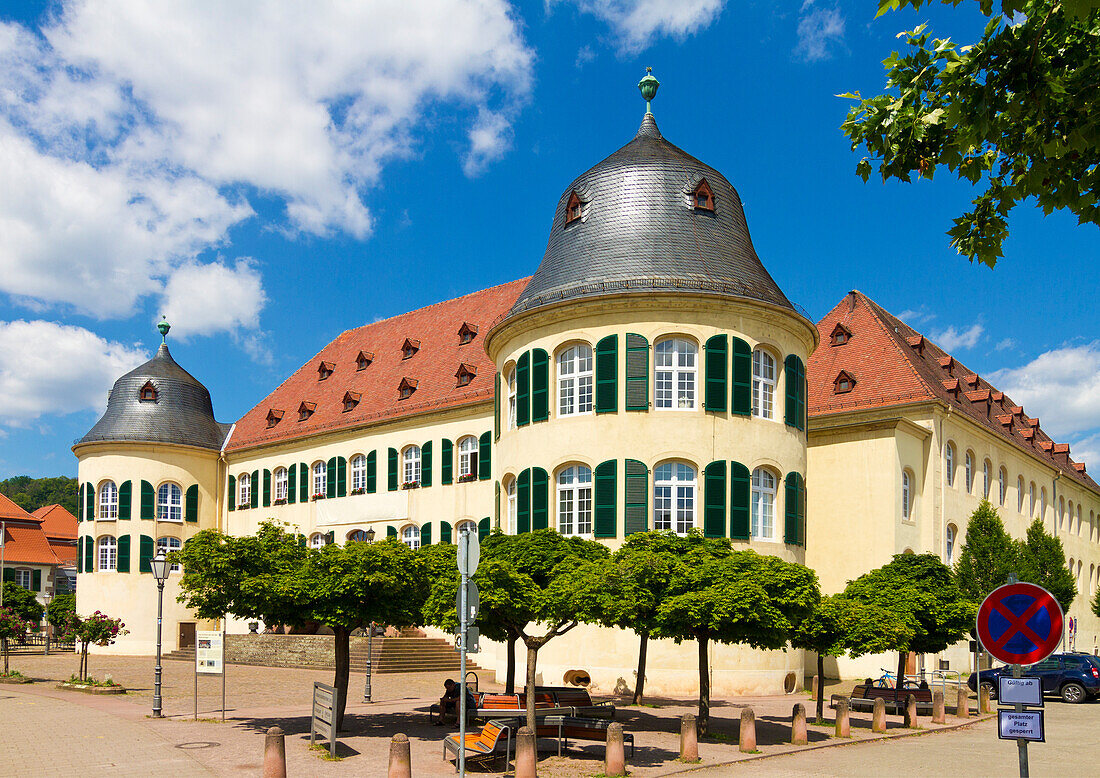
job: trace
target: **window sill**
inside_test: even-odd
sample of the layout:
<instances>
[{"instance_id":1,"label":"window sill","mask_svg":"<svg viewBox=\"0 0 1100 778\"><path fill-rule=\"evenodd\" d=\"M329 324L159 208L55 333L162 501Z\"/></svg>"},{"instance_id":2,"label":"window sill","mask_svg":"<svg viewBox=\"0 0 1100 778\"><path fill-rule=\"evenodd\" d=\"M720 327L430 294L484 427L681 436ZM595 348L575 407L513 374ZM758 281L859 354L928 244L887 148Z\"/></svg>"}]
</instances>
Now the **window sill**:
<instances>
[{"instance_id":1,"label":"window sill","mask_svg":"<svg viewBox=\"0 0 1100 778\"><path fill-rule=\"evenodd\" d=\"M183 518L178 519L162 518L158 517L157 521L161 523L183 524Z\"/></svg>"},{"instance_id":2,"label":"window sill","mask_svg":"<svg viewBox=\"0 0 1100 778\"><path fill-rule=\"evenodd\" d=\"M99 517L94 521L103 522L113 522L117 520L117 517Z\"/></svg>"},{"instance_id":3,"label":"window sill","mask_svg":"<svg viewBox=\"0 0 1100 778\"><path fill-rule=\"evenodd\" d=\"M654 406L653 410L660 412L693 412L699 409L695 407L662 407Z\"/></svg>"}]
</instances>

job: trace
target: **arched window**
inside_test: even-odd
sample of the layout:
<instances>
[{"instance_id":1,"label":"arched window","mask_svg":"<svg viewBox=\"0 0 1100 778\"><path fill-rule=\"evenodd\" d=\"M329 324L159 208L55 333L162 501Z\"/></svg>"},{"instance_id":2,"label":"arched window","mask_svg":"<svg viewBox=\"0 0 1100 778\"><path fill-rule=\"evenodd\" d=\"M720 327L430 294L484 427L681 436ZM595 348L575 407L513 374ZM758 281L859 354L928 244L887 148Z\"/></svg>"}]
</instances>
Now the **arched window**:
<instances>
[{"instance_id":1,"label":"arched window","mask_svg":"<svg viewBox=\"0 0 1100 778\"><path fill-rule=\"evenodd\" d=\"M1063 496L1059 500L1057 522L1058 531L1063 531L1072 534L1072 502L1070 506L1069 521L1067 526L1066 519L1066 504Z\"/></svg>"},{"instance_id":2,"label":"arched window","mask_svg":"<svg viewBox=\"0 0 1100 778\"><path fill-rule=\"evenodd\" d=\"M591 346L585 344L576 344L560 352L557 357L559 413L560 416L588 413L592 412L593 382L593 363Z\"/></svg>"},{"instance_id":3,"label":"arched window","mask_svg":"<svg viewBox=\"0 0 1100 778\"><path fill-rule=\"evenodd\" d=\"M325 535L317 531L310 536L309 544L311 548L317 549L323 547L325 544Z\"/></svg>"},{"instance_id":4,"label":"arched window","mask_svg":"<svg viewBox=\"0 0 1100 778\"><path fill-rule=\"evenodd\" d=\"M1044 486L1040 491L1040 511L1039 518L1045 522L1045 518L1047 507L1047 495Z\"/></svg>"},{"instance_id":5,"label":"arched window","mask_svg":"<svg viewBox=\"0 0 1100 778\"><path fill-rule=\"evenodd\" d=\"M319 460L312 465L313 483L313 496L318 497L325 496L327 492L327 465L325 461Z\"/></svg>"},{"instance_id":6,"label":"arched window","mask_svg":"<svg viewBox=\"0 0 1100 778\"><path fill-rule=\"evenodd\" d=\"M999 504L1002 508L1005 504L1007 493L1007 482L1008 478L1007 469L1002 466L999 471Z\"/></svg>"},{"instance_id":7,"label":"arched window","mask_svg":"<svg viewBox=\"0 0 1100 778\"><path fill-rule=\"evenodd\" d=\"M983 464L983 498L989 500L992 481L992 463L987 458Z\"/></svg>"},{"instance_id":8,"label":"arched window","mask_svg":"<svg viewBox=\"0 0 1100 778\"><path fill-rule=\"evenodd\" d=\"M274 499L277 501L286 501L288 497L288 472L286 468L282 467L278 467L273 471L274 491Z\"/></svg>"},{"instance_id":9,"label":"arched window","mask_svg":"<svg viewBox=\"0 0 1100 778\"><path fill-rule=\"evenodd\" d=\"M402 542L412 550L416 550L420 548L420 529L415 525L411 524L406 526L402 532Z\"/></svg>"},{"instance_id":10,"label":"arched window","mask_svg":"<svg viewBox=\"0 0 1100 778\"><path fill-rule=\"evenodd\" d=\"M157 509L158 519L162 521L169 521L178 522L182 521L182 493L180 488L177 484L169 482L160 485L158 490Z\"/></svg>"},{"instance_id":11,"label":"arched window","mask_svg":"<svg viewBox=\"0 0 1100 778\"><path fill-rule=\"evenodd\" d=\"M766 419L774 419L774 396L776 380L776 372L775 359L766 350L757 349L753 351L752 364L752 412L754 416Z\"/></svg>"},{"instance_id":12,"label":"arched window","mask_svg":"<svg viewBox=\"0 0 1100 778\"><path fill-rule=\"evenodd\" d=\"M954 472L955 460L955 452L954 445L949 442L945 448L945 458L946 478L947 486L953 486L955 474Z\"/></svg>"},{"instance_id":13,"label":"arched window","mask_svg":"<svg viewBox=\"0 0 1100 778\"><path fill-rule=\"evenodd\" d=\"M1018 490L1018 512L1023 514L1025 489L1023 476L1022 475L1018 477L1018 482L1017 486Z\"/></svg>"},{"instance_id":14,"label":"arched window","mask_svg":"<svg viewBox=\"0 0 1100 778\"><path fill-rule=\"evenodd\" d=\"M479 450L478 445L478 439L473 436L467 436L460 439L458 443L459 456L458 465L458 472L459 478L468 477L474 475L477 464Z\"/></svg>"},{"instance_id":15,"label":"arched window","mask_svg":"<svg viewBox=\"0 0 1100 778\"><path fill-rule=\"evenodd\" d=\"M157 541L157 548L158 552L163 551L165 555L176 551L180 551L182 547L180 539L173 537L160 537ZM181 569L179 563L173 563L170 567L170 572L177 572Z\"/></svg>"},{"instance_id":16,"label":"arched window","mask_svg":"<svg viewBox=\"0 0 1100 778\"><path fill-rule=\"evenodd\" d=\"M475 522L471 520L463 520L456 523L455 528L455 533L460 534L466 532L477 533L477 526Z\"/></svg>"},{"instance_id":17,"label":"arched window","mask_svg":"<svg viewBox=\"0 0 1100 778\"><path fill-rule=\"evenodd\" d=\"M246 506L250 504L251 490L251 477L249 473L242 473L238 478L238 506Z\"/></svg>"},{"instance_id":18,"label":"arched window","mask_svg":"<svg viewBox=\"0 0 1100 778\"><path fill-rule=\"evenodd\" d=\"M112 536L103 536L98 539L98 571L115 571L117 564L117 540Z\"/></svg>"},{"instance_id":19,"label":"arched window","mask_svg":"<svg viewBox=\"0 0 1100 778\"><path fill-rule=\"evenodd\" d=\"M673 338L658 342L654 348L655 378L655 407L659 409L694 409L696 405L696 396L697 348L695 344L684 339Z\"/></svg>"},{"instance_id":20,"label":"arched window","mask_svg":"<svg viewBox=\"0 0 1100 778\"><path fill-rule=\"evenodd\" d=\"M565 468L559 472L557 481L558 503L558 533L568 536L587 536L592 534L592 473L590 468L582 465Z\"/></svg>"},{"instance_id":21,"label":"arched window","mask_svg":"<svg viewBox=\"0 0 1100 778\"><path fill-rule=\"evenodd\" d=\"M1029 508L1028 515L1034 519L1036 502L1035 493L1035 483L1031 481L1028 487Z\"/></svg>"},{"instance_id":22,"label":"arched window","mask_svg":"<svg viewBox=\"0 0 1100 778\"><path fill-rule=\"evenodd\" d=\"M696 469L686 463L674 462L660 465L654 470L654 529L659 530L671 530L680 535L686 535L695 525L695 512L697 481Z\"/></svg>"},{"instance_id":23,"label":"arched window","mask_svg":"<svg viewBox=\"0 0 1100 778\"><path fill-rule=\"evenodd\" d=\"M365 492L366 488L366 459L362 454L357 454L350 459L351 473L351 485L353 493Z\"/></svg>"},{"instance_id":24,"label":"arched window","mask_svg":"<svg viewBox=\"0 0 1100 778\"><path fill-rule=\"evenodd\" d=\"M347 533L346 540L350 542L367 542L367 534L365 530L357 529Z\"/></svg>"},{"instance_id":25,"label":"arched window","mask_svg":"<svg viewBox=\"0 0 1100 778\"><path fill-rule=\"evenodd\" d=\"M953 556L957 533L957 530L954 525L949 524L946 529L946 564L949 566L953 565Z\"/></svg>"},{"instance_id":26,"label":"arched window","mask_svg":"<svg viewBox=\"0 0 1100 778\"><path fill-rule=\"evenodd\" d=\"M410 486L418 486L421 479L421 450L419 446L413 445L404 449L403 453L404 475L404 484Z\"/></svg>"},{"instance_id":27,"label":"arched window","mask_svg":"<svg viewBox=\"0 0 1100 778\"><path fill-rule=\"evenodd\" d=\"M769 470L762 468L757 468L752 472L751 481L751 518L752 524L751 531L753 539L764 540L775 540L775 518L776 478Z\"/></svg>"},{"instance_id":28,"label":"arched window","mask_svg":"<svg viewBox=\"0 0 1100 778\"><path fill-rule=\"evenodd\" d=\"M516 409L517 405L516 382L516 373L514 367L507 372L508 398L508 429L516 429Z\"/></svg>"},{"instance_id":29,"label":"arched window","mask_svg":"<svg viewBox=\"0 0 1100 778\"><path fill-rule=\"evenodd\" d=\"M513 477L509 477L505 482L505 490L507 497L507 524L508 534L512 535L516 534L517 524L517 480Z\"/></svg>"},{"instance_id":30,"label":"arched window","mask_svg":"<svg viewBox=\"0 0 1100 778\"><path fill-rule=\"evenodd\" d=\"M912 479L908 470L904 470L902 476L902 518L908 521L911 517L912 509Z\"/></svg>"},{"instance_id":31,"label":"arched window","mask_svg":"<svg viewBox=\"0 0 1100 778\"><path fill-rule=\"evenodd\" d=\"M974 462L974 458L972 452L968 451L966 452L964 466L966 492L969 494L973 494Z\"/></svg>"},{"instance_id":32,"label":"arched window","mask_svg":"<svg viewBox=\"0 0 1100 778\"><path fill-rule=\"evenodd\" d=\"M99 492L99 513L98 518L101 520L113 520L118 518L118 490L116 484L112 481L106 481L100 485Z\"/></svg>"}]
</instances>

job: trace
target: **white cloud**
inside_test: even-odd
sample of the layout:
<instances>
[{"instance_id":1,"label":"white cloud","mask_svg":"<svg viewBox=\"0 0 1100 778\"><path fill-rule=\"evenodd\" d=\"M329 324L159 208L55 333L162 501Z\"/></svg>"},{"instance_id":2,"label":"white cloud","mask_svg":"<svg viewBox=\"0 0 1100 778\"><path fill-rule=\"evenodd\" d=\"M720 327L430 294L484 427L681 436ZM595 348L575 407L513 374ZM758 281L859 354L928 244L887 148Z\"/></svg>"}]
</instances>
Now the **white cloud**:
<instances>
[{"instance_id":1,"label":"white cloud","mask_svg":"<svg viewBox=\"0 0 1100 778\"><path fill-rule=\"evenodd\" d=\"M259 327L259 315L266 301L260 274L254 261L242 258L231 267L220 262L207 264L187 263L176 269L165 284L161 313L166 316L172 327L173 335L185 339L194 335L207 335L220 331L236 332L241 329L251 330Z\"/></svg>"},{"instance_id":2,"label":"white cloud","mask_svg":"<svg viewBox=\"0 0 1100 778\"><path fill-rule=\"evenodd\" d=\"M1029 416L1039 417L1044 430L1056 437L1073 437L1100 427L1100 340L1085 345L1067 346L1042 353L1026 365L997 371L988 377L991 382L1024 407ZM1097 447L1097 436L1092 436L1092 446ZM1070 451L1076 457L1077 451Z\"/></svg>"},{"instance_id":3,"label":"white cloud","mask_svg":"<svg viewBox=\"0 0 1100 778\"><path fill-rule=\"evenodd\" d=\"M464 161L463 168L466 175L472 177L481 173L488 165L502 157L510 147L512 134L510 122L501 114L483 110L469 133L470 147Z\"/></svg>"},{"instance_id":4,"label":"white cloud","mask_svg":"<svg viewBox=\"0 0 1100 778\"><path fill-rule=\"evenodd\" d=\"M665 35L681 39L708 26L718 18L724 8L725 0L570 0L581 12L593 15L609 25L623 50L629 52L635 52L643 49L657 37ZM567 0L547 0L548 7Z\"/></svg>"},{"instance_id":5,"label":"white cloud","mask_svg":"<svg viewBox=\"0 0 1100 778\"><path fill-rule=\"evenodd\" d=\"M973 348L979 341L984 332L984 326L978 322L967 328L961 330L952 325L943 330L935 331L931 334L931 339L945 351L950 352L962 349Z\"/></svg>"},{"instance_id":6,"label":"white cloud","mask_svg":"<svg viewBox=\"0 0 1100 778\"><path fill-rule=\"evenodd\" d=\"M1015 347L1016 343L1015 339L1008 337L1010 338L1004 338L995 345L995 351L1002 351L1011 349Z\"/></svg>"},{"instance_id":7,"label":"white cloud","mask_svg":"<svg viewBox=\"0 0 1100 778\"><path fill-rule=\"evenodd\" d=\"M0 322L0 424L22 426L46 414L63 414L91 408L100 411L105 407L107 393L117 378L147 360L149 356L140 349L105 340L87 329L40 320Z\"/></svg>"},{"instance_id":8,"label":"white cloud","mask_svg":"<svg viewBox=\"0 0 1100 778\"><path fill-rule=\"evenodd\" d=\"M915 328L919 324L930 321L935 318L935 314L928 310L926 306L922 304L917 310L908 309L898 314L898 318Z\"/></svg>"},{"instance_id":9,"label":"white cloud","mask_svg":"<svg viewBox=\"0 0 1100 778\"><path fill-rule=\"evenodd\" d=\"M807 62L815 62L830 58L836 47L843 44L845 32L845 19L838 8L817 8L813 6L813 0L805 0L800 10L799 22L797 30L798 40L794 51L799 58Z\"/></svg>"}]
</instances>

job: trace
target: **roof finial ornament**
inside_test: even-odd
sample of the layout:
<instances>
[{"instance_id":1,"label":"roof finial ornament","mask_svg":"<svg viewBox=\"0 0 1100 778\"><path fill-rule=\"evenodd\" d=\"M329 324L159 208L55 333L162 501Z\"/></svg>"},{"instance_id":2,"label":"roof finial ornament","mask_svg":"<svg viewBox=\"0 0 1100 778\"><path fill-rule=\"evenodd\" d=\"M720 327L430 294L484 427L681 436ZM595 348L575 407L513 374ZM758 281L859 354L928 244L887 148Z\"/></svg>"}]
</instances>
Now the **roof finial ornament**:
<instances>
[{"instance_id":1,"label":"roof finial ornament","mask_svg":"<svg viewBox=\"0 0 1100 778\"><path fill-rule=\"evenodd\" d=\"M654 98L661 83L652 75L652 67L646 67L647 73L638 83L638 87L643 97L646 101L646 113L652 115L651 102Z\"/></svg>"},{"instance_id":2,"label":"roof finial ornament","mask_svg":"<svg viewBox=\"0 0 1100 778\"><path fill-rule=\"evenodd\" d=\"M162 337L162 343L166 343L166 337L170 329L170 325L166 319L166 316L162 315L162 320L157 325L157 329Z\"/></svg>"}]
</instances>

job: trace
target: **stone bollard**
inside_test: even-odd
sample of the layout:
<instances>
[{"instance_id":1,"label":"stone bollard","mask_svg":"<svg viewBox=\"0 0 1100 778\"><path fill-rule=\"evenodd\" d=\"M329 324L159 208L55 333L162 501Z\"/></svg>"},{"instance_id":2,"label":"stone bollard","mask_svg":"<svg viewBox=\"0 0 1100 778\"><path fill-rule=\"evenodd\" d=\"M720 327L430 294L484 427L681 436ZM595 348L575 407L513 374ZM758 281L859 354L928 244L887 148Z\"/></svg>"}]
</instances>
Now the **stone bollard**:
<instances>
[{"instance_id":1,"label":"stone bollard","mask_svg":"<svg viewBox=\"0 0 1100 778\"><path fill-rule=\"evenodd\" d=\"M983 684L979 689L979 713L989 713L992 709L990 697L990 687Z\"/></svg>"},{"instance_id":2,"label":"stone bollard","mask_svg":"<svg viewBox=\"0 0 1100 778\"><path fill-rule=\"evenodd\" d=\"M943 691L937 691L933 693L933 702L932 723L939 724L945 724L946 720L944 696Z\"/></svg>"},{"instance_id":3,"label":"stone bollard","mask_svg":"<svg viewBox=\"0 0 1100 778\"><path fill-rule=\"evenodd\" d=\"M689 713L682 716L681 723L680 756L681 761L686 762L699 762L698 741L698 736L695 716Z\"/></svg>"},{"instance_id":4,"label":"stone bollard","mask_svg":"<svg viewBox=\"0 0 1100 778\"><path fill-rule=\"evenodd\" d=\"M965 719L969 718L969 697L967 688L964 686L959 686L957 696L957 702L955 714L957 718Z\"/></svg>"},{"instance_id":5,"label":"stone bollard","mask_svg":"<svg viewBox=\"0 0 1100 778\"><path fill-rule=\"evenodd\" d=\"M398 733L391 738L388 772L388 778L411 778L411 763L410 744L406 734Z\"/></svg>"},{"instance_id":6,"label":"stone bollard","mask_svg":"<svg viewBox=\"0 0 1100 778\"><path fill-rule=\"evenodd\" d=\"M516 737L515 768L514 774L515 778L535 778L537 774L536 766L537 762L537 747L536 734L528 726L522 726L518 731Z\"/></svg>"},{"instance_id":7,"label":"stone bollard","mask_svg":"<svg viewBox=\"0 0 1100 778\"><path fill-rule=\"evenodd\" d=\"M882 697L877 697L874 701L873 707L872 732L877 733L885 733L887 730L886 720L885 701Z\"/></svg>"},{"instance_id":8,"label":"stone bollard","mask_svg":"<svg viewBox=\"0 0 1100 778\"><path fill-rule=\"evenodd\" d=\"M808 740L807 719L805 707L803 703L798 703L793 706L792 715L791 745L808 745Z\"/></svg>"},{"instance_id":9,"label":"stone bollard","mask_svg":"<svg viewBox=\"0 0 1100 778\"><path fill-rule=\"evenodd\" d=\"M820 680L819 676L815 674L812 678L811 687L811 693L812 699L816 701L818 697L819 693L820 685Z\"/></svg>"},{"instance_id":10,"label":"stone bollard","mask_svg":"<svg viewBox=\"0 0 1100 778\"><path fill-rule=\"evenodd\" d=\"M610 778L626 775L626 767L622 724L618 722L613 722L608 726L605 753L605 767L604 774Z\"/></svg>"},{"instance_id":11,"label":"stone bollard","mask_svg":"<svg viewBox=\"0 0 1100 778\"><path fill-rule=\"evenodd\" d=\"M286 778L285 733L278 727L272 727L266 732L262 777L267 778Z\"/></svg>"},{"instance_id":12,"label":"stone bollard","mask_svg":"<svg viewBox=\"0 0 1100 778\"><path fill-rule=\"evenodd\" d=\"M837 702L836 708L835 731L835 737L850 738L850 733L849 702L847 698L843 698Z\"/></svg>"},{"instance_id":13,"label":"stone bollard","mask_svg":"<svg viewBox=\"0 0 1100 778\"><path fill-rule=\"evenodd\" d=\"M908 728L917 728L917 708L915 695L909 694L906 700L906 704L904 714L904 726Z\"/></svg>"},{"instance_id":14,"label":"stone bollard","mask_svg":"<svg viewBox=\"0 0 1100 778\"><path fill-rule=\"evenodd\" d=\"M752 707L746 707L741 712L739 736L739 751L747 753L753 753L757 751L757 744L755 720L755 715Z\"/></svg>"}]
</instances>

